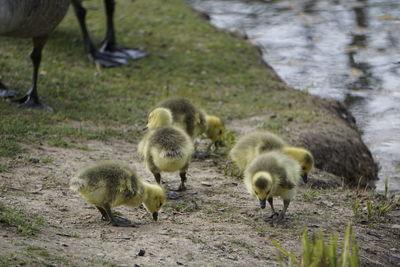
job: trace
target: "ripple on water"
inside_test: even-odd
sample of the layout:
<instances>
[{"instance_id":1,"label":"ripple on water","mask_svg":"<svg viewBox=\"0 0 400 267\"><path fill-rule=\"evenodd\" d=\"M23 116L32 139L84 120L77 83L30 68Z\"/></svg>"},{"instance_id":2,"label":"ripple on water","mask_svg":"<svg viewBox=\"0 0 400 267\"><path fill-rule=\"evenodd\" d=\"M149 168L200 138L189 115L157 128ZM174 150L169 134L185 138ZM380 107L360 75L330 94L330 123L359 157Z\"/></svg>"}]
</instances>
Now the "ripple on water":
<instances>
[{"instance_id":1,"label":"ripple on water","mask_svg":"<svg viewBox=\"0 0 400 267\"><path fill-rule=\"evenodd\" d=\"M292 1L254 1L188 0L195 8L210 15L211 22L214 26L236 32L244 32L251 42L260 46L263 52L263 57L287 83L297 89L306 90L313 94L340 100L352 111L363 134L363 139L381 166L379 174L380 180L377 184L379 190L383 189L384 179L390 178L390 190L400 191L400 2L396 0L382 0L334 1L323 0L315 1L304 0Z\"/></svg>"}]
</instances>

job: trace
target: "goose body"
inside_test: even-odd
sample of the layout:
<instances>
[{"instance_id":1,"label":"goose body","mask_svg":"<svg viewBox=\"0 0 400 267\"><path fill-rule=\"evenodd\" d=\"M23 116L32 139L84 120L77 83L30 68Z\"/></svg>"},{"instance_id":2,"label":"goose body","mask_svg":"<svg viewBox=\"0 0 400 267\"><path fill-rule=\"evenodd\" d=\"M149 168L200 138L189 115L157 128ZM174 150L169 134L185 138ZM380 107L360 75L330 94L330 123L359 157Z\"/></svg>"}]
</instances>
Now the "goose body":
<instances>
[{"instance_id":1,"label":"goose body","mask_svg":"<svg viewBox=\"0 0 400 267\"><path fill-rule=\"evenodd\" d=\"M0 36L5 36L21 38L32 38L33 42L33 49L30 56L33 64L32 86L25 96L19 99L13 100L18 106L25 107L42 108L40 109L52 110L52 108L42 103L39 99L37 85L38 74L41 58L42 50L47 41L49 35L61 21L67 12L71 0L0 0ZM14 97L17 92L9 89L0 81L0 98L7 98Z\"/></svg>"},{"instance_id":2,"label":"goose body","mask_svg":"<svg viewBox=\"0 0 400 267\"><path fill-rule=\"evenodd\" d=\"M67 11L71 0L0 0L0 35L21 38L29 38L47 35L54 30L54 28L61 22Z\"/></svg>"},{"instance_id":3,"label":"goose body","mask_svg":"<svg viewBox=\"0 0 400 267\"><path fill-rule=\"evenodd\" d=\"M158 216L158 212L166 199L163 189L158 185L148 183L138 177L135 170L127 165L115 162L107 161L93 164L79 171L77 175L70 180L70 189L77 192L88 202L94 205L101 213L104 219L115 225L127 225L126 220L122 221L111 213L111 208L123 205L132 207L136 207L143 203L146 209L153 215L153 219L157 220Z\"/></svg>"}]
</instances>

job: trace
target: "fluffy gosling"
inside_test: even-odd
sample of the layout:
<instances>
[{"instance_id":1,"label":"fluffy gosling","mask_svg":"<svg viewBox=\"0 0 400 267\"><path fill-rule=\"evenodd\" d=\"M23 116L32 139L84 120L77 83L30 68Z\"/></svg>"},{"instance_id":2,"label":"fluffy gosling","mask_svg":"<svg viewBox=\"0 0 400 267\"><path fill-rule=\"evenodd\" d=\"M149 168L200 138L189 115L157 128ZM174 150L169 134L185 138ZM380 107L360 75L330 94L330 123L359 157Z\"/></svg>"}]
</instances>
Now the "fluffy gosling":
<instances>
[{"instance_id":1,"label":"fluffy gosling","mask_svg":"<svg viewBox=\"0 0 400 267\"><path fill-rule=\"evenodd\" d=\"M146 210L152 214L154 220L157 221L158 217L158 212L167 199L162 188L156 184L151 184L138 177L135 170L124 164L106 161L94 164L79 171L77 175L70 180L70 189L78 193L88 202L92 204L99 210L102 215L103 220L107 221L115 226L136 226L128 220L114 215L113 215L110 208L123 205L132 207L136 207L143 203Z\"/></svg>"},{"instance_id":2,"label":"fluffy gosling","mask_svg":"<svg viewBox=\"0 0 400 267\"><path fill-rule=\"evenodd\" d=\"M285 141L278 136L269 132L265 131L255 131L248 134L241 136L236 143L230 152L230 156L232 160L238 167L242 172L250 162L258 155L263 152L272 150L281 149L286 146Z\"/></svg>"},{"instance_id":3,"label":"fluffy gosling","mask_svg":"<svg viewBox=\"0 0 400 267\"><path fill-rule=\"evenodd\" d=\"M250 162L258 155L262 153L274 150L280 150L287 155L298 161L301 166L301 175L304 183L308 183L308 175L314 167L314 159L310 151L306 150L305 148L288 146L285 141L278 136L267 131L255 131L239 138L239 139L230 152L230 157L242 172Z\"/></svg>"},{"instance_id":4,"label":"fluffy gosling","mask_svg":"<svg viewBox=\"0 0 400 267\"><path fill-rule=\"evenodd\" d=\"M178 127L169 125L172 123L172 114L168 109L162 108L157 108L150 113L148 120L149 131L140 142L138 146L138 151L145 163L147 168L154 176L159 185L161 182L161 172L172 172L179 171L181 182L179 186L176 190L181 191L185 190L186 175L188 167L194 151L194 149L192 141L185 131Z\"/></svg>"},{"instance_id":5,"label":"fluffy gosling","mask_svg":"<svg viewBox=\"0 0 400 267\"><path fill-rule=\"evenodd\" d=\"M308 175L312 170L314 167L314 158L311 152L308 150L304 148L299 147L287 146L282 149L282 152L289 156L298 161L301 167L301 176L303 180L304 184L308 182Z\"/></svg>"},{"instance_id":6,"label":"fluffy gosling","mask_svg":"<svg viewBox=\"0 0 400 267\"><path fill-rule=\"evenodd\" d=\"M300 166L297 161L279 151L272 151L257 156L249 165L245 170L244 175L244 182L246 187L250 194L251 194L259 199L260 206L263 210L266 205L266 200L268 200L273 213L269 218L273 219L278 214L277 220L281 221L284 217L291 200L295 196L300 177ZM280 196L283 200L284 205L283 209L279 215L275 210L273 204L273 197Z\"/></svg>"},{"instance_id":7,"label":"fluffy gosling","mask_svg":"<svg viewBox=\"0 0 400 267\"><path fill-rule=\"evenodd\" d=\"M203 111L198 108L189 100L185 98L171 98L161 102L156 106L159 108L164 108L170 110L172 115L173 121L175 125L183 128L186 132L193 140L204 133L212 142L208 148L209 150L213 144L217 148L223 145L222 139L224 131L224 126L222 122L218 117L214 116L208 115Z\"/></svg>"}]
</instances>

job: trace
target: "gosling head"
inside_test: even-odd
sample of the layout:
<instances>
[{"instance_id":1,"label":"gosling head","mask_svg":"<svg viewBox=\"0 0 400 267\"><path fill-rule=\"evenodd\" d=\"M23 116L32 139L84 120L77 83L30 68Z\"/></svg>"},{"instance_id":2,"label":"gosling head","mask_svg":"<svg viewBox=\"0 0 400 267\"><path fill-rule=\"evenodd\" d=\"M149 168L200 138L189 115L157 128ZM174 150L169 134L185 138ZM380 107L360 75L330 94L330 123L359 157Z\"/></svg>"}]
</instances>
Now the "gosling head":
<instances>
[{"instance_id":1,"label":"gosling head","mask_svg":"<svg viewBox=\"0 0 400 267\"><path fill-rule=\"evenodd\" d=\"M252 184L254 193L259 200L261 210L262 208L263 210L266 206L266 201L271 190L272 186L272 179L271 175L267 172L257 172L253 177L253 182Z\"/></svg>"},{"instance_id":2,"label":"gosling head","mask_svg":"<svg viewBox=\"0 0 400 267\"><path fill-rule=\"evenodd\" d=\"M148 119L147 127L145 128L152 129L158 127L170 125L173 123L173 116L170 110L165 108L156 108L149 114Z\"/></svg>"},{"instance_id":3,"label":"gosling head","mask_svg":"<svg viewBox=\"0 0 400 267\"><path fill-rule=\"evenodd\" d=\"M301 175L304 182L305 183L307 183L308 179L308 175L314 167L314 160L313 156L311 152L303 148L297 147L286 147L283 149L284 153L296 160L298 161L301 167Z\"/></svg>"},{"instance_id":4,"label":"gosling head","mask_svg":"<svg viewBox=\"0 0 400 267\"><path fill-rule=\"evenodd\" d=\"M216 147L224 145L223 140L222 141L225 130L224 126L222 122L218 117L210 115L206 115L206 134L208 138L212 140Z\"/></svg>"},{"instance_id":5,"label":"gosling head","mask_svg":"<svg viewBox=\"0 0 400 267\"><path fill-rule=\"evenodd\" d=\"M166 200L166 196L164 191L159 185L153 184L148 184L147 194L147 198L143 203L147 211L152 214L153 219L156 221L158 220L158 213L161 208L164 204Z\"/></svg>"}]
</instances>

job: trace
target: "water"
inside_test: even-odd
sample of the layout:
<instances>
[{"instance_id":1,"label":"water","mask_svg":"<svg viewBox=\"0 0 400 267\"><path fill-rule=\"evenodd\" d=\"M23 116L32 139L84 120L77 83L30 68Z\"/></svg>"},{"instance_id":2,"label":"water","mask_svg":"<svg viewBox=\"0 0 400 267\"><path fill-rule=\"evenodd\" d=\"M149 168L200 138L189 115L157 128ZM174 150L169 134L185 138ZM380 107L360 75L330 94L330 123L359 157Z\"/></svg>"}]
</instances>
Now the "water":
<instances>
[{"instance_id":1,"label":"water","mask_svg":"<svg viewBox=\"0 0 400 267\"><path fill-rule=\"evenodd\" d=\"M385 179L389 178L389 190L400 191L400 0L353 0L349 1L329 0L238 1L234 0L187 0L194 8L210 15L211 22L214 26L234 32L245 34L250 42L261 47L264 60L269 63L285 82L298 90L307 90L312 94L336 99L344 103L352 112L363 135L363 139L382 168L379 173L380 180L376 183L378 190L383 190Z\"/></svg>"}]
</instances>

